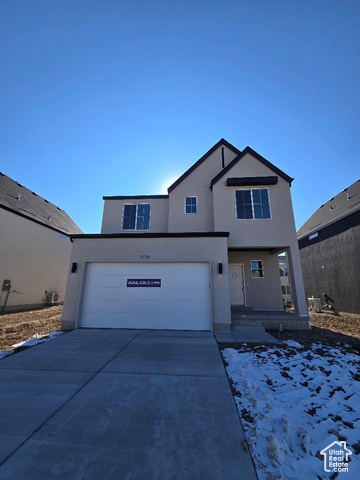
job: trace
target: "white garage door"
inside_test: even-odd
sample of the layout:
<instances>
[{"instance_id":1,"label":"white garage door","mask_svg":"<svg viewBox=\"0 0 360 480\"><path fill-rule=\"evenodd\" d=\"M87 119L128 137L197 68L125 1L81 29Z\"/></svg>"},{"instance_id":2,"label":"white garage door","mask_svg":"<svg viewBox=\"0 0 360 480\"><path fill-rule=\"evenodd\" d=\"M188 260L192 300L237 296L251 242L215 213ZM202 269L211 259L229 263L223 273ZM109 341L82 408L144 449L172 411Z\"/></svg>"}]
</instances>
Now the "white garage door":
<instances>
[{"instance_id":1,"label":"white garage door","mask_svg":"<svg viewBox=\"0 0 360 480\"><path fill-rule=\"evenodd\" d=\"M127 263L88 263L87 268L80 322L81 327L108 328L174 329L201 330L211 330L209 271L209 265L205 263L149 263L145 264Z\"/></svg>"}]
</instances>

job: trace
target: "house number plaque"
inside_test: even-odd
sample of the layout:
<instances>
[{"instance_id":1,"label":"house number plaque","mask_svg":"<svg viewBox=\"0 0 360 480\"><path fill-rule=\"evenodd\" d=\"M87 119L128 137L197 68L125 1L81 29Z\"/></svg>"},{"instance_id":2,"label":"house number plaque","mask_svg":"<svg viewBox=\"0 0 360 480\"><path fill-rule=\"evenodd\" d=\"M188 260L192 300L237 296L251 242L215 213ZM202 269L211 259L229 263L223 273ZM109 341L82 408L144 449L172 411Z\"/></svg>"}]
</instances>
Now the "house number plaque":
<instances>
[{"instance_id":1,"label":"house number plaque","mask_svg":"<svg viewBox=\"0 0 360 480\"><path fill-rule=\"evenodd\" d=\"M150 259L150 255L142 254L140 256L141 261L142 260L146 260Z\"/></svg>"}]
</instances>

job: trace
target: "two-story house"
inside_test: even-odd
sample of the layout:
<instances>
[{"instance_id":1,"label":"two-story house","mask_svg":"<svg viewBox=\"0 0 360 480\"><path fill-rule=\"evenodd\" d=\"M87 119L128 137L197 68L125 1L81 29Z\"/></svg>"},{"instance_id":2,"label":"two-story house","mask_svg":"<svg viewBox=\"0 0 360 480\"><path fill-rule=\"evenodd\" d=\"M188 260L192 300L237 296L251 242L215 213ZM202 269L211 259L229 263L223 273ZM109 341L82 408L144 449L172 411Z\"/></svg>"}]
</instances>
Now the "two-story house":
<instances>
[{"instance_id":1,"label":"two-story house","mask_svg":"<svg viewBox=\"0 0 360 480\"><path fill-rule=\"evenodd\" d=\"M68 280L62 325L64 330L82 327L210 330L229 330L231 326L231 310L263 312L264 326L277 329L280 318L284 328L309 328L308 318L290 192L291 178L247 146L242 152L222 139L168 188L168 195L142 196L105 196L101 234L73 235L72 265ZM284 317L278 262L280 252L287 252L295 312Z\"/></svg>"}]
</instances>

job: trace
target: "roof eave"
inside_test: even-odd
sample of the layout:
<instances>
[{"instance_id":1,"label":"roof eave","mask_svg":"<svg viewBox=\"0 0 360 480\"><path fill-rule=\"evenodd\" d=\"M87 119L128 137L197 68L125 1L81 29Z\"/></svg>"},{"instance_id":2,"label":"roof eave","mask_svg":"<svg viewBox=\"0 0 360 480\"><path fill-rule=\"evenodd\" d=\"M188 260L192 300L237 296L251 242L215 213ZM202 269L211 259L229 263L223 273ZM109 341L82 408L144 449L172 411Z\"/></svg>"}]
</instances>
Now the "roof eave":
<instances>
[{"instance_id":1,"label":"roof eave","mask_svg":"<svg viewBox=\"0 0 360 480\"><path fill-rule=\"evenodd\" d=\"M251 148L252 147L247 146L236 158L215 177L211 180L210 189L212 189L213 185L219 180L239 161L248 153L250 154L266 166L276 173L291 185L291 184L294 179L286 174L281 170L263 157Z\"/></svg>"},{"instance_id":2,"label":"roof eave","mask_svg":"<svg viewBox=\"0 0 360 480\"><path fill-rule=\"evenodd\" d=\"M350 210L323 224L318 225L297 237L298 241L319 231L349 216L359 210L360 210L360 205L359 205L354 208ZM302 226L301 228L298 230L301 230Z\"/></svg>"}]
</instances>

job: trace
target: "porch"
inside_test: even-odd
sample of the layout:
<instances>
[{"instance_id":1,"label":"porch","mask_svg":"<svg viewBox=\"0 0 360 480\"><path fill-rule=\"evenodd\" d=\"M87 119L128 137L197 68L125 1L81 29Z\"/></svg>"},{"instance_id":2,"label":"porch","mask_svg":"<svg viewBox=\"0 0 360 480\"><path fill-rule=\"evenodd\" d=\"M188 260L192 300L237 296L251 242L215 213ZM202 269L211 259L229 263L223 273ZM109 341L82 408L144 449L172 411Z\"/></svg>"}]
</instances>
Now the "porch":
<instances>
[{"instance_id":1,"label":"porch","mask_svg":"<svg viewBox=\"0 0 360 480\"><path fill-rule=\"evenodd\" d=\"M310 322L308 316L301 316L294 313L283 310L276 311L272 310L265 310L255 309L248 306L243 306L231 305L231 331L240 331L246 328L263 327L270 330L277 330L282 327L283 330L287 330L310 329Z\"/></svg>"}]
</instances>

